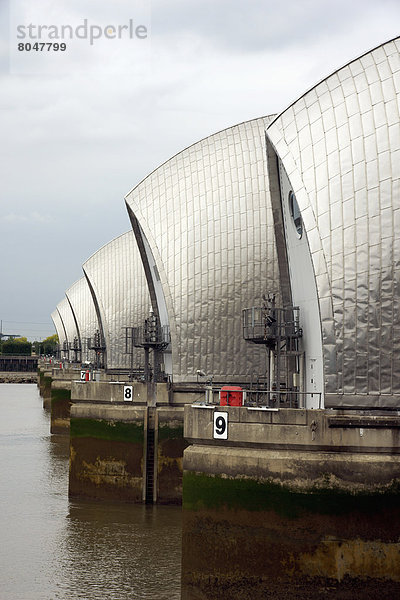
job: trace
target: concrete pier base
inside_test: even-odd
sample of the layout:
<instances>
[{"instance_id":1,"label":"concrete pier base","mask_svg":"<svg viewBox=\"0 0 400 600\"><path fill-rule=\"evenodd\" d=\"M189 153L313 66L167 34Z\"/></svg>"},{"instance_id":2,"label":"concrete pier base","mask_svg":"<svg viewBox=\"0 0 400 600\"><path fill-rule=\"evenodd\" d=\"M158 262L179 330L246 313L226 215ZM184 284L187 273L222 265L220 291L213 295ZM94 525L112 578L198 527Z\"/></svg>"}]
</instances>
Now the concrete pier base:
<instances>
[{"instance_id":1,"label":"concrete pier base","mask_svg":"<svg viewBox=\"0 0 400 600\"><path fill-rule=\"evenodd\" d=\"M43 399L43 408L51 408L51 392L52 372L51 368L46 368L46 366L40 366L38 370L38 385L40 394Z\"/></svg>"},{"instance_id":2,"label":"concrete pier base","mask_svg":"<svg viewBox=\"0 0 400 600\"><path fill-rule=\"evenodd\" d=\"M73 401L72 394L73 384L78 385L85 382L81 382L81 374L84 370L78 365L59 366L59 362L51 365L39 365L39 385L44 407L50 409L50 429L51 433L69 435L70 419L70 409ZM102 372L96 372L96 376L103 379L107 379L107 375Z\"/></svg>"},{"instance_id":3,"label":"concrete pier base","mask_svg":"<svg viewBox=\"0 0 400 600\"><path fill-rule=\"evenodd\" d=\"M69 434L70 420L71 394L72 381L80 378L80 369L76 368L62 368L53 367L51 374L50 405L51 409L50 428L51 433L58 434Z\"/></svg>"},{"instance_id":4,"label":"concrete pier base","mask_svg":"<svg viewBox=\"0 0 400 600\"><path fill-rule=\"evenodd\" d=\"M50 410L50 429L51 433L69 433L69 416L71 400L71 386L72 380L80 378L80 368L71 366L60 368L59 363L55 362L51 364L41 361L38 366L38 383L40 394L43 399L43 407Z\"/></svg>"},{"instance_id":5,"label":"concrete pier base","mask_svg":"<svg viewBox=\"0 0 400 600\"><path fill-rule=\"evenodd\" d=\"M50 432L58 434L69 434L70 424L71 390L64 387L55 388L54 381L52 383L50 404L51 408L50 427Z\"/></svg>"},{"instance_id":6,"label":"concrete pier base","mask_svg":"<svg viewBox=\"0 0 400 600\"><path fill-rule=\"evenodd\" d=\"M146 409L120 406L114 407L90 404L84 405L75 404L71 408L70 451L69 494L72 497L119 500L130 502L141 502L143 493L144 435L146 420Z\"/></svg>"},{"instance_id":7,"label":"concrete pier base","mask_svg":"<svg viewBox=\"0 0 400 600\"><path fill-rule=\"evenodd\" d=\"M289 409L272 412L225 407L215 409L227 413L228 440L214 439L213 411L185 407L185 434L191 444L184 454L183 505L183 553L182 600L208 600L224 597L233 599L292 598L393 598L400 595L400 476L399 418L361 416L358 421L343 413L335 422L332 411L293 411Z\"/></svg>"},{"instance_id":8,"label":"concrete pier base","mask_svg":"<svg viewBox=\"0 0 400 600\"><path fill-rule=\"evenodd\" d=\"M71 387L71 440L69 490L70 496L117 500L137 503L182 504L182 469L183 451L187 444L183 437L183 406L168 404L171 398L166 384L158 384L152 387L150 401L148 386L142 383L106 382L83 382L73 381ZM127 385L130 389L126 395Z\"/></svg>"},{"instance_id":9,"label":"concrete pier base","mask_svg":"<svg viewBox=\"0 0 400 600\"><path fill-rule=\"evenodd\" d=\"M182 504L183 452L187 445L183 435L183 407L160 407L156 409L156 453L157 453L155 465L156 469L156 492L155 499L158 504Z\"/></svg>"}]
</instances>

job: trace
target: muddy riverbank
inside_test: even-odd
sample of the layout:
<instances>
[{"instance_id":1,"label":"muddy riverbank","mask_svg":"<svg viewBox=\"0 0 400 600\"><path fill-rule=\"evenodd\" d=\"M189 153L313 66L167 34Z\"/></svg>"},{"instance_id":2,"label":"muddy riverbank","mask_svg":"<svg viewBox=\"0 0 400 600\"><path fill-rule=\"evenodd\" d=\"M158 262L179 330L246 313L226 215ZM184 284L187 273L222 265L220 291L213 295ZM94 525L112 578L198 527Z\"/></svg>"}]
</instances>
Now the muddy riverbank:
<instances>
[{"instance_id":1,"label":"muddy riverbank","mask_svg":"<svg viewBox=\"0 0 400 600\"><path fill-rule=\"evenodd\" d=\"M12 372L0 371L0 383L37 383L38 378L36 371L32 372Z\"/></svg>"}]
</instances>

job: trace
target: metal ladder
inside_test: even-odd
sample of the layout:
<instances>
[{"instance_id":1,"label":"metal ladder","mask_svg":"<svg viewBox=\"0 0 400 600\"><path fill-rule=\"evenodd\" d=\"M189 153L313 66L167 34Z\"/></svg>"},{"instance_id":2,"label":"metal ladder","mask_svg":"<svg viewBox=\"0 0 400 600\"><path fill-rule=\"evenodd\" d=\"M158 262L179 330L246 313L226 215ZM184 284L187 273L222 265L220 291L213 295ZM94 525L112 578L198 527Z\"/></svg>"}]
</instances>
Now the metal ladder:
<instances>
[{"instance_id":1,"label":"metal ladder","mask_svg":"<svg viewBox=\"0 0 400 600\"><path fill-rule=\"evenodd\" d=\"M146 504L153 504L154 500L154 480L155 458L155 408L149 406L148 410L147 431L146 456L146 474L145 497Z\"/></svg>"}]
</instances>

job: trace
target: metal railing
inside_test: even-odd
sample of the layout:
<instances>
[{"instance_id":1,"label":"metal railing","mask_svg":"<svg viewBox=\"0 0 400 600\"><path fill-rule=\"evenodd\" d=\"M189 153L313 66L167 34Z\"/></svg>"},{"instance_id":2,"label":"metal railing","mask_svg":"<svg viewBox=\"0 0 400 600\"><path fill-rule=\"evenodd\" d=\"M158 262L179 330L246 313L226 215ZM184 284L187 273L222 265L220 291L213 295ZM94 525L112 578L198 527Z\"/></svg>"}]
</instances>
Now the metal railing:
<instances>
[{"instance_id":1,"label":"metal railing","mask_svg":"<svg viewBox=\"0 0 400 600\"><path fill-rule=\"evenodd\" d=\"M129 381L144 382L144 367L135 367L132 369L126 369L112 370L107 372L107 374L110 378L111 381Z\"/></svg>"},{"instance_id":2,"label":"metal railing","mask_svg":"<svg viewBox=\"0 0 400 600\"><path fill-rule=\"evenodd\" d=\"M161 326L157 324L152 328L144 326L132 328L132 343L134 347L167 347L170 342L170 334L168 326Z\"/></svg>"},{"instance_id":3,"label":"metal railing","mask_svg":"<svg viewBox=\"0 0 400 600\"><path fill-rule=\"evenodd\" d=\"M88 349L100 352L104 351L106 348L105 340L99 330L98 329L92 337L88 337L86 341Z\"/></svg>"},{"instance_id":4,"label":"metal railing","mask_svg":"<svg viewBox=\"0 0 400 600\"><path fill-rule=\"evenodd\" d=\"M245 340L257 343L264 343L268 340L299 338L302 336L302 330L299 323L299 307L277 308L279 307L253 307L242 311L243 335Z\"/></svg>"},{"instance_id":5,"label":"metal railing","mask_svg":"<svg viewBox=\"0 0 400 600\"><path fill-rule=\"evenodd\" d=\"M242 405L249 408L267 408L271 409L288 408L297 408L301 409L305 407L307 398L312 399L317 398L318 409L322 408L322 392L304 392L288 390L248 389L244 388L240 393L242 393ZM205 386L205 403L211 405L220 405L220 397L221 387ZM227 402L229 405L229 394L237 394L238 390L229 391L225 389L224 392L227 392Z\"/></svg>"}]
</instances>

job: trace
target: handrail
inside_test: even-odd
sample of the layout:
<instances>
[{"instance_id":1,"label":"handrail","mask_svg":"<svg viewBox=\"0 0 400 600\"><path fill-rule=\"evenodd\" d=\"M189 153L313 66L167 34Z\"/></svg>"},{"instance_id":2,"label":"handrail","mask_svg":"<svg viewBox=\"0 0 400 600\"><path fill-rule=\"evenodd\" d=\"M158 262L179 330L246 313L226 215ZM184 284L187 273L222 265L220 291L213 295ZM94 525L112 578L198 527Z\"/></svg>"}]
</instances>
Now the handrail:
<instances>
[{"instance_id":1,"label":"handrail","mask_svg":"<svg viewBox=\"0 0 400 600\"><path fill-rule=\"evenodd\" d=\"M302 392L294 390L252 389L241 388L243 390L232 389L230 393L236 393L241 392L243 395L243 406L252 407L261 407L274 408L285 407L303 409L306 397L318 397L318 408L321 409L322 399L322 392ZM222 387L214 387L209 385L205 387L205 400L206 404L219 404L219 398ZM227 401L228 403L229 391L228 386L222 386L226 389L222 390L227 393ZM218 402L214 402L214 395L218 393ZM303 403L298 401L303 399Z\"/></svg>"}]
</instances>

